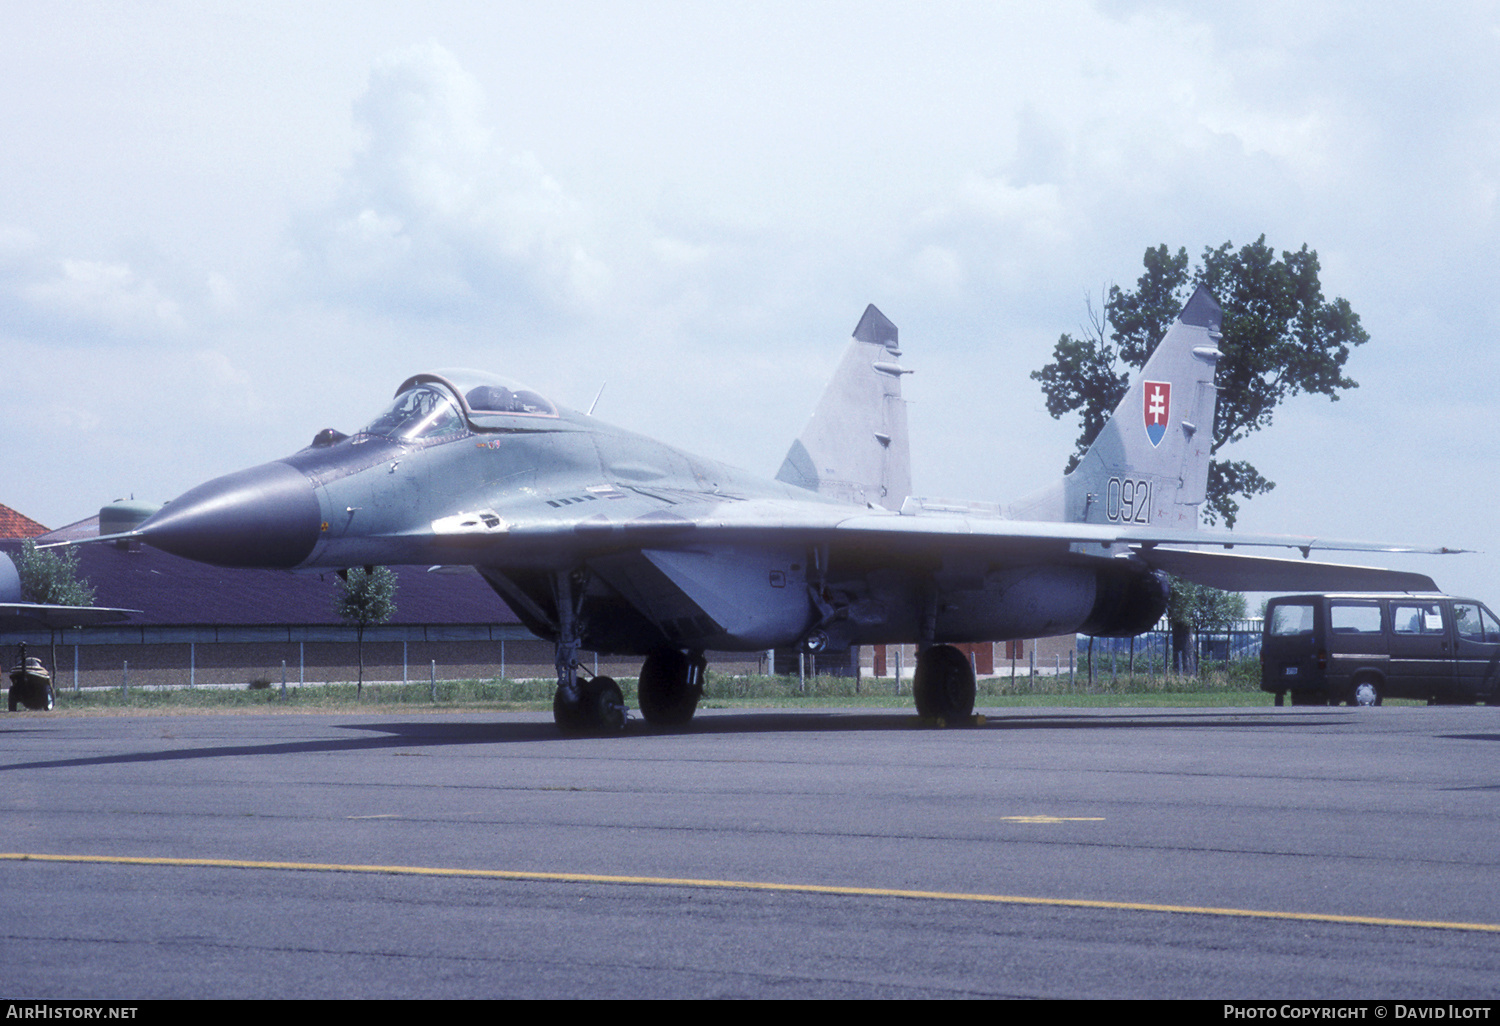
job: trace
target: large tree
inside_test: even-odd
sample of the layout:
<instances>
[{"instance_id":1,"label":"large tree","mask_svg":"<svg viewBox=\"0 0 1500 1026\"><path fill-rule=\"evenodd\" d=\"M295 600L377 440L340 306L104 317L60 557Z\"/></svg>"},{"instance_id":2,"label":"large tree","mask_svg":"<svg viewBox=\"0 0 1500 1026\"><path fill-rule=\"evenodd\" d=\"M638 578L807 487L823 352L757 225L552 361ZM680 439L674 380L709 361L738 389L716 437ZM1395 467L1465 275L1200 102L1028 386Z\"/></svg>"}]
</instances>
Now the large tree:
<instances>
[{"instance_id":1,"label":"large tree","mask_svg":"<svg viewBox=\"0 0 1500 1026\"><path fill-rule=\"evenodd\" d=\"M1237 250L1229 242L1206 250L1191 272L1185 247L1172 254L1164 244L1145 252L1145 269L1132 292L1110 285L1101 310L1089 309L1090 323L1079 339L1064 333L1055 347L1052 362L1032 374L1046 395L1048 411L1056 418L1078 411L1081 430L1069 469L1075 467L1129 387L1130 371L1142 367L1197 285L1207 285L1224 310L1212 453L1270 424L1278 404L1302 392L1322 394L1337 402L1340 391L1358 386L1343 373L1351 349L1369 340L1358 316L1343 297L1325 301L1319 280L1319 263L1316 251L1283 252L1279 259L1263 237ZM1237 500L1265 493L1275 486L1246 461L1215 460L1211 460L1204 515L1209 523L1234 527L1239 508Z\"/></svg>"}]
</instances>

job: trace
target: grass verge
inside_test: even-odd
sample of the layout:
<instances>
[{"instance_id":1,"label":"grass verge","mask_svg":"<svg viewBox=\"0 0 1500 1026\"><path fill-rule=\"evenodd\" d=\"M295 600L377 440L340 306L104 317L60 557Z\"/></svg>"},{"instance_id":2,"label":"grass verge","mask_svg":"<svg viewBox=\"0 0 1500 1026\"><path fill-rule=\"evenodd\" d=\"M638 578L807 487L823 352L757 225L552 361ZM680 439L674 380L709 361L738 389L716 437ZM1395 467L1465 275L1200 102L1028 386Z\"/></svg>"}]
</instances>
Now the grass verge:
<instances>
[{"instance_id":1,"label":"grass verge","mask_svg":"<svg viewBox=\"0 0 1500 1026\"><path fill-rule=\"evenodd\" d=\"M551 711L554 682L550 680L488 680L438 681L435 690L428 684L367 683L358 697L352 682L288 687L283 701L280 685L154 689L135 687L127 694L116 688L57 691L57 711L141 712L244 711L322 711L362 708ZM1070 707L1262 706L1271 704L1271 696L1258 688L1258 663L1210 669L1197 678L1138 675L1098 676L1091 688L1083 677L984 677L978 681L976 705L981 708L1062 706ZM911 708L911 681L903 681L899 688L893 679L814 677L800 683L796 677L726 675L709 671L700 708ZM637 706L636 678L618 678L628 705Z\"/></svg>"}]
</instances>

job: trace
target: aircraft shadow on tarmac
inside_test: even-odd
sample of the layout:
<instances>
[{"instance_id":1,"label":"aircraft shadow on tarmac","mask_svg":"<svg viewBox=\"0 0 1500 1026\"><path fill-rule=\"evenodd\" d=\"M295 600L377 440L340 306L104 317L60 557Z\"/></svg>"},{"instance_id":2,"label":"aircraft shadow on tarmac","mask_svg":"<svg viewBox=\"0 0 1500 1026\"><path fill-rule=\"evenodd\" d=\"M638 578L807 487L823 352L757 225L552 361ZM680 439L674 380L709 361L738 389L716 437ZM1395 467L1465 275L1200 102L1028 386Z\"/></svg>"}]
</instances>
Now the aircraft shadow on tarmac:
<instances>
[{"instance_id":1,"label":"aircraft shadow on tarmac","mask_svg":"<svg viewBox=\"0 0 1500 1026\"><path fill-rule=\"evenodd\" d=\"M255 756L275 757L294 754L360 752L445 746L545 742L560 744L629 744L632 740L676 736L794 733L845 733L903 730L927 730L939 735L946 732L909 714L897 715L850 711L775 710L714 715L697 718L687 727L671 729L652 728L635 718L623 733L605 737L563 736L551 722L445 722L430 720L336 724L335 729L368 732L379 735L237 745L221 745L0 764L0 772ZM1302 714L1212 711L1153 711L1104 716L1085 713L985 715L984 722L954 729L961 731L995 731L1057 729L1082 730L1203 729L1321 726L1349 718L1326 711Z\"/></svg>"}]
</instances>

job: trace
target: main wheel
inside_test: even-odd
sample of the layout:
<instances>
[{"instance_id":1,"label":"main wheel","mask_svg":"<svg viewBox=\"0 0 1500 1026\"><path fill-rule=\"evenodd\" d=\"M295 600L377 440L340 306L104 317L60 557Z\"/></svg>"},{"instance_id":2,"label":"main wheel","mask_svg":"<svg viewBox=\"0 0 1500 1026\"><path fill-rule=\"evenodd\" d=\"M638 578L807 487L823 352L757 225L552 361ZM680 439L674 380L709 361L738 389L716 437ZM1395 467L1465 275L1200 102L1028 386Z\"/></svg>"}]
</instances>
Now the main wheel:
<instances>
[{"instance_id":1,"label":"main wheel","mask_svg":"<svg viewBox=\"0 0 1500 1026\"><path fill-rule=\"evenodd\" d=\"M927 649L919 655L913 683L913 689L918 715L928 719L941 719L951 725L968 720L972 715L976 692L975 678L972 666L962 652L950 645L938 645Z\"/></svg>"},{"instance_id":2,"label":"main wheel","mask_svg":"<svg viewBox=\"0 0 1500 1026\"><path fill-rule=\"evenodd\" d=\"M1373 680L1366 679L1355 682L1351 692L1352 698L1350 704L1356 706L1378 706L1382 704L1383 696L1379 685Z\"/></svg>"},{"instance_id":3,"label":"main wheel","mask_svg":"<svg viewBox=\"0 0 1500 1026\"><path fill-rule=\"evenodd\" d=\"M639 680L638 697L641 713L648 723L658 726L680 726L690 721L702 694L703 673L705 662L701 654L688 654L674 648L661 648L650 654L643 664Z\"/></svg>"}]
</instances>

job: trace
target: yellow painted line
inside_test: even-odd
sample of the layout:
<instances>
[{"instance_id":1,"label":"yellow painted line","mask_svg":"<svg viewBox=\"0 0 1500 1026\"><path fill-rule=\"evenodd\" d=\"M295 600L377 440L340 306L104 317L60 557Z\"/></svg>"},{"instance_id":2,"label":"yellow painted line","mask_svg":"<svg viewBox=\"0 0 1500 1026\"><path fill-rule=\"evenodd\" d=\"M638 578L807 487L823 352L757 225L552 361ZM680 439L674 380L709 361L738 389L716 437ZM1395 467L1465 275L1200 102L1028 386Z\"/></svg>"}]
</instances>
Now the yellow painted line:
<instances>
[{"instance_id":1,"label":"yellow painted line","mask_svg":"<svg viewBox=\"0 0 1500 1026\"><path fill-rule=\"evenodd\" d=\"M188 858L0 853L0 861L28 861L174 867L224 868L314 872L331 872L618 885L662 886L821 894L840 896L892 898L1184 914L1342 924L1454 930L1500 933L1500 924L1433 920L1422 920L1285 911L973 893L753 881L433 867Z\"/></svg>"}]
</instances>

